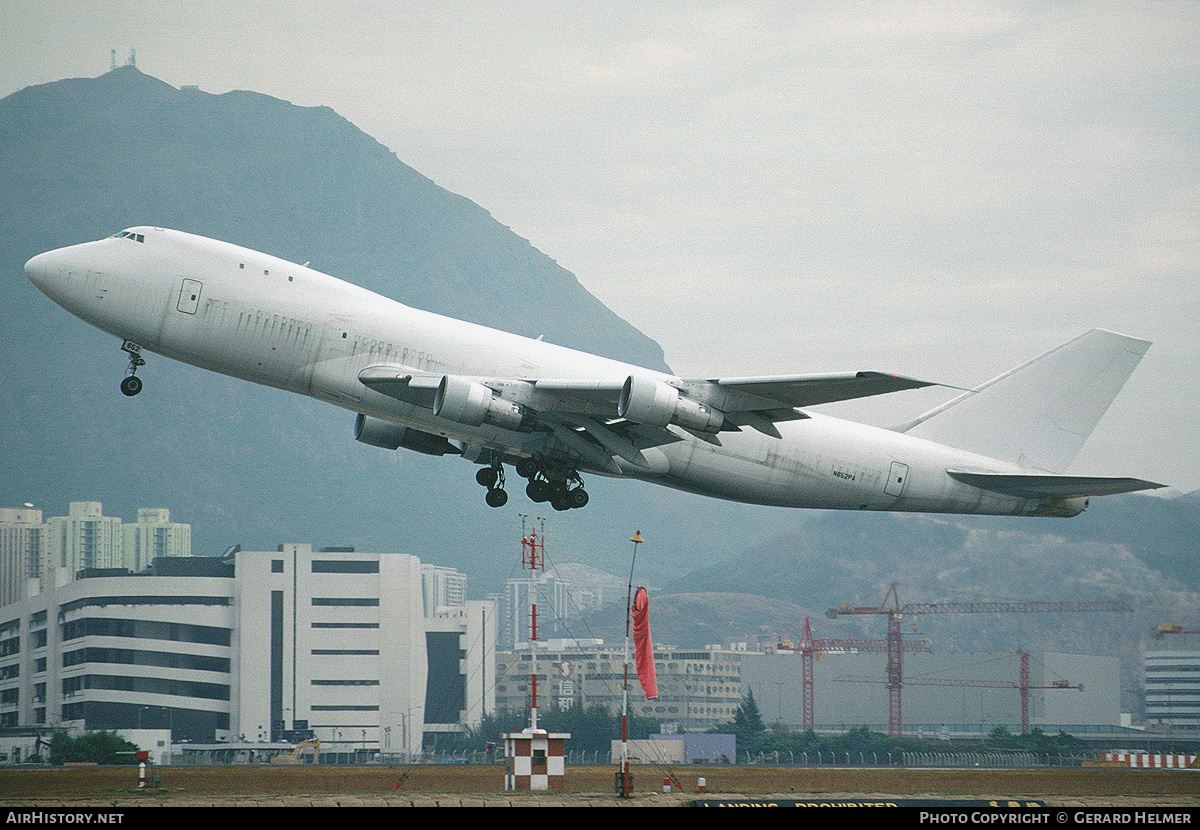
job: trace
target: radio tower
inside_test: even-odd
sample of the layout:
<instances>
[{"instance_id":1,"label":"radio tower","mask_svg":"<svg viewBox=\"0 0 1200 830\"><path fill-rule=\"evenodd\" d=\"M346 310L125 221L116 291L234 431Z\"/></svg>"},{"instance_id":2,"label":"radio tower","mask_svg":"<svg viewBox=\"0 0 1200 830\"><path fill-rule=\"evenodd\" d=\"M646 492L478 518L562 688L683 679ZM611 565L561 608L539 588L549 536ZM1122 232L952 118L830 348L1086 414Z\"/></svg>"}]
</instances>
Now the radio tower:
<instances>
[{"instance_id":1,"label":"radio tower","mask_svg":"<svg viewBox=\"0 0 1200 830\"><path fill-rule=\"evenodd\" d=\"M537 588L536 579L538 571L544 571L544 520L540 520L543 532L540 537L536 529L525 534L525 522L526 516L522 515L522 567L530 570L529 598L530 604L530 645L532 669L531 678L531 711L530 730L538 730L537 677L538 673L537 652Z\"/></svg>"},{"instance_id":2,"label":"radio tower","mask_svg":"<svg viewBox=\"0 0 1200 830\"><path fill-rule=\"evenodd\" d=\"M543 533L539 534L536 530L525 534L526 516L522 515L522 566L530 569L530 643L532 668L531 681L531 705L530 726L518 733L505 733L505 790L557 790L563 788L565 780L565 741L571 737L569 733L550 733L538 727L537 680L537 617L536 580L537 572L544 569L544 519L539 519Z\"/></svg>"}]
</instances>

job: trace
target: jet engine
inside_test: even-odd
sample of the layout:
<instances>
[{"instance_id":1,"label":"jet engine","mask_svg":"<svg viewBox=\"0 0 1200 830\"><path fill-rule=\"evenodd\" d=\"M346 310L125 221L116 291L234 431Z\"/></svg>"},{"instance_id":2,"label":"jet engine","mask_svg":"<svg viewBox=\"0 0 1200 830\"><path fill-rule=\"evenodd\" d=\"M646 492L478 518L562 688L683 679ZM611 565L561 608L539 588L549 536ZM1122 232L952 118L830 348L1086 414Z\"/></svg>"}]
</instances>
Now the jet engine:
<instances>
[{"instance_id":1,"label":"jet engine","mask_svg":"<svg viewBox=\"0 0 1200 830\"><path fill-rule=\"evenodd\" d=\"M437 416L470 426L481 426L485 422L502 428L517 431L529 431L527 414L523 407L516 403L498 396L488 387L478 382L459 376L447 375L442 378L434 397L433 412Z\"/></svg>"},{"instance_id":2,"label":"jet engine","mask_svg":"<svg viewBox=\"0 0 1200 830\"><path fill-rule=\"evenodd\" d=\"M461 452L445 438L398 425L381 419L370 417L360 413L355 419L354 436L356 440L372 446L393 450L403 448L435 456L441 456L447 453L457 454Z\"/></svg>"},{"instance_id":3,"label":"jet engine","mask_svg":"<svg viewBox=\"0 0 1200 830\"><path fill-rule=\"evenodd\" d=\"M725 420L722 413L704 404L680 394L678 389L661 381L633 376L629 376L623 386L618 405L618 415L636 423L652 426L663 427L672 423L688 429L709 433L719 432Z\"/></svg>"},{"instance_id":4,"label":"jet engine","mask_svg":"<svg viewBox=\"0 0 1200 830\"><path fill-rule=\"evenodd\" d=\"M1075 497L1073 498L1065 498L1041 503L1031 515L1064 518L1074 517L1086 509L1090 500L1086 497Z\"/></svg>"}]
</instances>

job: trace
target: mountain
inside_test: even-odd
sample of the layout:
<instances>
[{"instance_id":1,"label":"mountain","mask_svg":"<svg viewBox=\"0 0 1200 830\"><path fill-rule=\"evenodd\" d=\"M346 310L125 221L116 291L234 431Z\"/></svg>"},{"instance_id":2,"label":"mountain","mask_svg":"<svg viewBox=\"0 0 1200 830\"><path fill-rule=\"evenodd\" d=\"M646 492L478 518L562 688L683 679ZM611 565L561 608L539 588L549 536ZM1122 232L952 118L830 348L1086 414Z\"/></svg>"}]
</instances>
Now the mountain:
<instances>
[{"instance_id":1,"label":"mountain","mask_svg":"<svg viewBox=\"0 0 1200 830\"><path fill-rule=\"evenodd\" d=\"M69 80L26 89L0 101L0 160L7 184L0 196L0 215L5 219L5 262L16 265L40 250L104 236L131 224L167 226L211 236L301 262L416 307L660 369L664 367L662 349L586 292L574 276L491 217L483 208L434 184L326 106L307 108L248 91L217 95L178 89L126 66L94 79Z\"/></svg>"},{"instance_id":2,"label":"mountain","mask_svg":"<svg viewBox=\"0 0 1200 830\"><path fill-rule=\"evenodd\" d=\"M1197 568L1196 535L1200 525L1200 501L1195 493L1173 499L1133 494L1099 500L1083 514L1071 519L1019 519L876 513L813 513L791 531L750 547L730 562L698 569L661 587L663 591L748 591L797 603L828 607L844 604L869 605L882 598L890 583L896 580L920 596L901 596L901 601L943 602L968 597L1043 599L1122 599L1135 605L1163 595L1163 591L1200 595L1200 572ZM1170 611L1193 615L1197 612L1181 604Z\"/></svg>"}]
</instances>

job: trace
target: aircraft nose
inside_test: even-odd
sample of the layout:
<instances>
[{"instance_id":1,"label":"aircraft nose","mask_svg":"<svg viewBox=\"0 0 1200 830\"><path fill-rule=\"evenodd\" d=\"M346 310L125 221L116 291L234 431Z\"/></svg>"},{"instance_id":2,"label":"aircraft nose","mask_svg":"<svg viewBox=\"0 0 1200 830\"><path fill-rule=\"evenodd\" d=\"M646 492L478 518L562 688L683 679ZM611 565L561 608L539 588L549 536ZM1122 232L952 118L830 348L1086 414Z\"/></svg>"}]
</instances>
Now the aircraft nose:
<instances>
[{"instance_id":1,"label":"aircraft nose","mask_svg":"<svg viewBox=\"0 0 1200 830\"><path fill-rule=\"evenodd\" d=\"M61 260L56 251L51 251L33 256L24 266L26 276L34 285L49 296L56 297L63 272Z\"/></svg>"}]
</instances>

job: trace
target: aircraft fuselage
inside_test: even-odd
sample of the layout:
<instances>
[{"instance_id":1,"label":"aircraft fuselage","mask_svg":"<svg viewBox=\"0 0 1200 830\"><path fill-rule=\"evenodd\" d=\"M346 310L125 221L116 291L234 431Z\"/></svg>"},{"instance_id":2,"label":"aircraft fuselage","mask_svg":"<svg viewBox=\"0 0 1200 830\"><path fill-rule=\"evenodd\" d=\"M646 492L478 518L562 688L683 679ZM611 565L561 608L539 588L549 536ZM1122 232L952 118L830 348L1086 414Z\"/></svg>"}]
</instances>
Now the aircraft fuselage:
<instances>
[{"instance_id":1,"label":"aircraft fuselage","mask_svg":"<svg viewBox=\"0 0 1200 830\"><path fill-rule=\"evenodd\" d=\"M750 429L719 432L716 442L681 431L681 440L641 449L640 463L607 453L610 463L598 463L547 429L525 431L487 423L475 426L435 415L432 409L382 393L360 381L362 370L379 365L406 367L415 375L609 382L632 375L670 383L680 380L670 375L415 309L312 269L245 248L171 230L140 227L122 235L40 254L25 266L30 279L47 295L78 317L142 349L223 374L309 396L368 417L453 441L471 458L559 457L578 469L606 475L634 477L701 494L750 503L794 507L1030 515L1074 515L1087 504L1084 498L1025 498L971 486L948 475L952 469L1019 474L1029 469L896 431L845 421L805 410L806 417L776 423L779 437ZM523 388L524 402L536 408L538 389Z\"/></svg>"}]
</instances>

